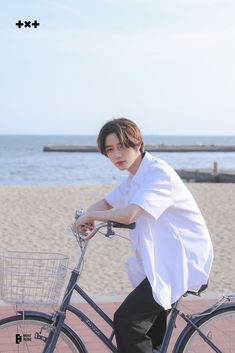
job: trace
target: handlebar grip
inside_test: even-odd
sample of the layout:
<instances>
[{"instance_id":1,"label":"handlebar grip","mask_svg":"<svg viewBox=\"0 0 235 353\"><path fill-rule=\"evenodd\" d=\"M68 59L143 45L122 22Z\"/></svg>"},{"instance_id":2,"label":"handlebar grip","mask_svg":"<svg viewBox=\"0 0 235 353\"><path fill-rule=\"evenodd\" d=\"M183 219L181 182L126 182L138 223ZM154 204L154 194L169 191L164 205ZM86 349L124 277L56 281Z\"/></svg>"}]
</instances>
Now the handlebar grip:
<instances>
[{"instance_id":1,"label":"handlebar grip","mask_svg":"<svg viewBox=\"0 0 235 353\"><path fill-rule=\"evenodd\" d=\"M120 228L131 229L135 229L136 225L136 223L135 222L130 224L126 224L110 221L109 220L108 225L109 225L114 228Z\"/></svg>"}]
</instances>

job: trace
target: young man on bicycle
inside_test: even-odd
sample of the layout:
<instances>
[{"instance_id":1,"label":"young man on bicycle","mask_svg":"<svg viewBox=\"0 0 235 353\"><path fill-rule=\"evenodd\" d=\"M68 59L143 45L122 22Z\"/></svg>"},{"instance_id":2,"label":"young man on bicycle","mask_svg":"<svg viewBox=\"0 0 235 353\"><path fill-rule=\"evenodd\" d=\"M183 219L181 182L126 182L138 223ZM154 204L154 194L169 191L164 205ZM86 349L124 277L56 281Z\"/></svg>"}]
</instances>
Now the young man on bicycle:
<instances>
[{"instance_id":1,"label":"young man on bicycle","mask_svg":"<svg viewBox=\"0 0 235 353\"><path fill-rule=\"evenodd\" d=\"M126 264L126 268L134 289L120 306L114 315L114 323L117 346L120 353L152 353L161 343L165 332L167 311L187 290L196 291L203 285L207 283L213 259L213 252L211 240L203 217L192 195L175 171L165 162L144 151L142 134L136 124L128 119L121 118L109 121L102 128L97 139L99 151L109 158L112 163L120 170L128 170L129 176L103 199L93 205L77 220L76 225L79 229L84 224L92 226L95 221L105 221L110 220L127 224L136 222L136 228L130 232L132 244L133 255Z\"/></svg>"}]
</instances>

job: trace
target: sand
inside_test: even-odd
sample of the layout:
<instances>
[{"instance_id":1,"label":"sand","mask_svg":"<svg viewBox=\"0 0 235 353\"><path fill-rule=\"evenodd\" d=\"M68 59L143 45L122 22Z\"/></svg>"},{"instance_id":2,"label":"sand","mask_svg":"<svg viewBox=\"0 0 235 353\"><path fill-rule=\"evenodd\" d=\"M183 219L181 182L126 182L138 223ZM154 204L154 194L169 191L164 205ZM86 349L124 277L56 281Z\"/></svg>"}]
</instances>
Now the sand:
<instances>
[{"instance_id":1,"label":"sand","mask_svg":"<svg viewBox=\"0 0 235 353\"><path fill-rule=\"evenodd\" d=\"M0 245L2 249L12 250L60 252L71 256L69 267L72 268L78 255L78 249L69 227L73 221L74 209L79 207L86 208L95 201L104 197L106 193L112 189L115 185L26 185L12 186L0 185ZM208 293L226 293L235 291L235 278L234 274L235 260L235 184L204 184L188 183L187 186L194 196L205 218L214 246L215 258L209 284ZM84 268L80 281L81 286L93 297L120 296L126 295L131 289L123 264L131 253L130 243L120 238L108 239L101 235L98 235L89 242Z\"/></svg>"}]
</instances>

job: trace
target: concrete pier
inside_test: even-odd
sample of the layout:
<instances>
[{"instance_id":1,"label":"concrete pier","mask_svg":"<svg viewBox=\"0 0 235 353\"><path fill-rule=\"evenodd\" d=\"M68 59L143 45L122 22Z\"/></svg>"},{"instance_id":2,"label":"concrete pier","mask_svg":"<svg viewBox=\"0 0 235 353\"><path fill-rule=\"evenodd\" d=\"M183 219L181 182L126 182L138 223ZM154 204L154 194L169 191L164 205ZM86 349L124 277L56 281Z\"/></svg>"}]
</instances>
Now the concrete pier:
<instances>
[{"instance_id":1,"label":"concrete pier","mask_svg":"<svg viewBox=\"0 0 235 353\"><path fill-rule=\"evenodd\" d=\"M195 169L185 169L175 170L184 181L194 182L227 183L235 183L235 170L231 171L223 170L219 171L219 167L217 162L215 161L211 170ZM235 146L226 146L204 145L179 146L175 145L145 145L145 151L152 152L235 152ZM44 146L42 151L49 152L98 152L97 147L95 146Z\"/></svg>"},{"instance_id":2,"label":"concrete pier","mask_svg":"<svg viewBox=\"0 0 235 353\"><path fill-rule=\"evenodd\" d=\"M225 170L220 172L214 173L213 170L189 169L179 169L181 170L176 170L176 171L181 178L185 181L192 182L215 183L235 183L235 171L227 171Z\"/></svg>"},{"instance_id":3,"label":"concrete pier","mask_svg":"<svg viewBox=\"0 0 235 353\"><path fill-rule=\"evenodd\" d=\"M188 146L180 145L145 145L145 150L151 152L235 152L235 145L233 146L229 146L201 145L194 145ZM59 146L44 146L43 149L44 152L98 152L97 147L95 146L71 146L67 145L65 146L61 146L57 145Z\"/></svg>"}]
</instances>

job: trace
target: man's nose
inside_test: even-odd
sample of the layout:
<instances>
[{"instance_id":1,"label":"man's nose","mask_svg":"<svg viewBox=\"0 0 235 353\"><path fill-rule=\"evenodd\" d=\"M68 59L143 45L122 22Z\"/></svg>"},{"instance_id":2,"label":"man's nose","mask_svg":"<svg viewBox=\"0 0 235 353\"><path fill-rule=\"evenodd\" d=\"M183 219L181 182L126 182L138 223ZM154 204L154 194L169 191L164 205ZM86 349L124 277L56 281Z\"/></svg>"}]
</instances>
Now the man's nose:
<instances>
[{"instance_id":1,"label":"man's nose","mask_svg":"<svg viewBox=\"0 0 235 353\"><path fill-rule=\"evenodd\" d=\"M114 151L114 155L116 158L121 157L121 153L120 149L115 149Z\"/></svg>"}]
</instances>

